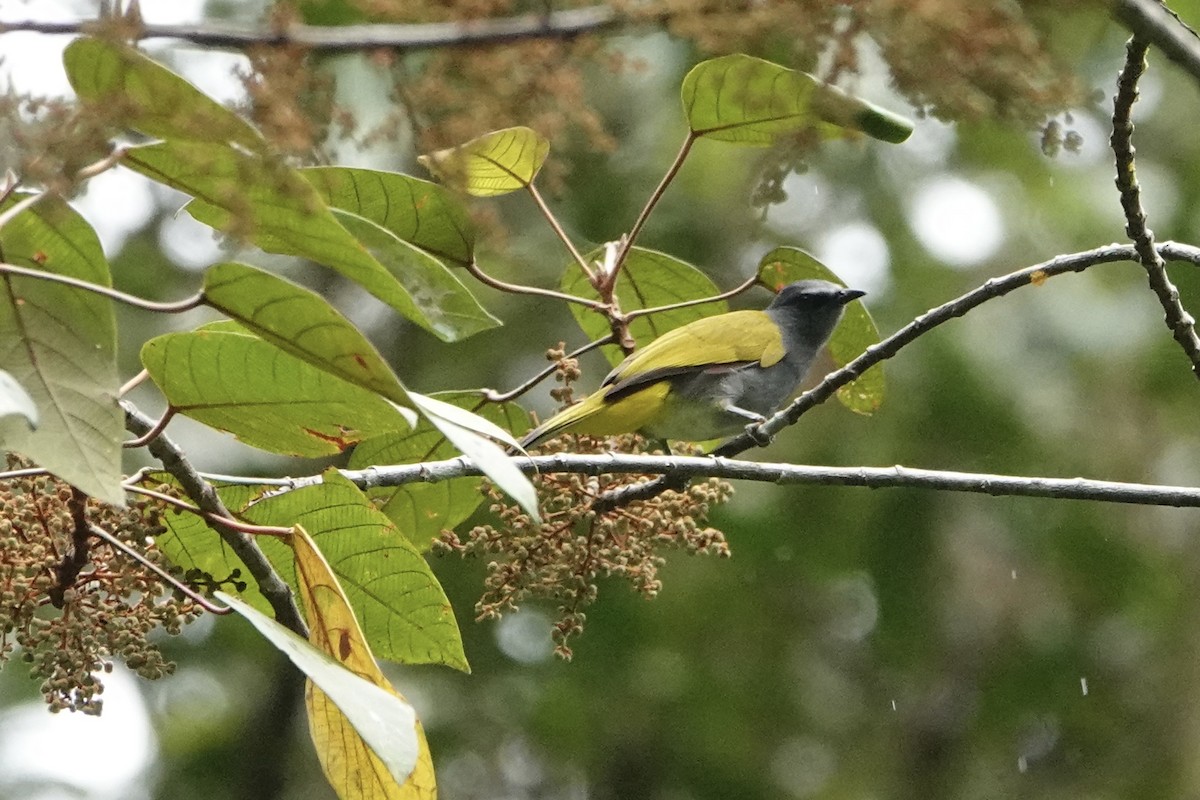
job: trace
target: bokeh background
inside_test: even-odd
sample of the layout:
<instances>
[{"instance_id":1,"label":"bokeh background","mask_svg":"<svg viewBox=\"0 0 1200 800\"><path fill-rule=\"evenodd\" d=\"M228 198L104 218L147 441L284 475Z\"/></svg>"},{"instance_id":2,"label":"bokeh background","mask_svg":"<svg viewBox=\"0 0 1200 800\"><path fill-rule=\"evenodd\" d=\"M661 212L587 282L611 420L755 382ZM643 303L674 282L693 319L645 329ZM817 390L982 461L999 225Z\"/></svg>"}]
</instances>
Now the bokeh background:
<instances>
[{"instance_id":1,"label":"bokeh background","mask_svg":"<svg viewBox=\"0 0 1200 800\"><path fill-rule=\"evenodd\" d=\"M1200 797L1200 518L1195 511L918 491L742 485L713 519L733 548L731 560L671 554L659 598L647 602L620 583L604 583L570 664L553 658L549 630L555 609L532 604L494 624L472 622L484 564L433 557L462 626L472 675L434 667L388 667L425 720L444 798L1061 798ZM782 182L788 199L765 210L750 203L765 153L700 141L653 217L640 243L692 261L722 287L733 287L778 243L806 248L867 296L866 303L884 334L994 276L1125 237L1107 142L1111 98L1127 35L1098 4L1059 2L1032 9L1049 48L1086 91L1061 124L1083 137L1076 152L1045 155L1038 130L985 113L952 124L921 113L891 87L888 63L868 37L858 41L861 71L851 89L917 121L912 139L898 147L869 141L827 143ZM869 418L826 403L753 458L833 465L884 465L1191 485L1200 483L1200 387L1169 333L1139 265L1105 265L1019 291L934 331L886 363L887 399ZM50 716L16 660L0 673L0 799L330 798L306 735L297 675L240 619L204 619L162 646L180 664L176 676L151 685L118 670L108 679L103 717ZM580 93L612 148L569 120L552 134L551 205L579 244L597 244L621 235L670 163L685 131L677 96L682 75L707 52L681 30L649 23L603 34L578 72ZM583 343L565 308L474 287L506 326L452 346L437 342L320 270L274 260L293 277L321 287L393 356L404 381L420 391L487 386L507 389L540 368L547 345ZM101 233L119 287L152 297L181 297L199 283L199 269L223 257L222 243L179 210L183 198L119 168L94 180L76 204ZM1135 113L1138 173L1151 226L1159 238L1200 243L1200 106L1197 82L1154 53ZM492 231L485 267L500 277L553 286L567 263L566 253L523 195L485 204ZM21 92L69 94L59 57L70 37L0 32L3 78ZM222 472L302 475L319 465L277 460L177 418L169 431L202 468ZM387 63L377 55L342 55L321 64L341 103L370 121L395 113ZM245 102L244 56L161 39L145 48L224 102ZM147 21L260 24L265 2L142 0ZM415 162L421 135L400 125L396 137L366 147L334 142L336 161L425 175ZM4 0L0 20L77 20L95 13L95 4L68 0ZM196 325L200 316L170 321L121 309L124 370L133 375L139 343L168 325ZM1200 308L1200 275L1178 264L1170 269L1188 308ZM1184 20L1200 24L1200 3L1172 2ZM436 66L437 53L406 60L411 75ZM587 388L605 372L599 359L584 361ZM544 413L553 402L540 390L527 403ZM329 1L306 13L335 15L344 4ZM760 289L738 302L759 307L767 298ZM135 399L150 412L158 401L148 391Z\"/></svg>"}]
</instances>

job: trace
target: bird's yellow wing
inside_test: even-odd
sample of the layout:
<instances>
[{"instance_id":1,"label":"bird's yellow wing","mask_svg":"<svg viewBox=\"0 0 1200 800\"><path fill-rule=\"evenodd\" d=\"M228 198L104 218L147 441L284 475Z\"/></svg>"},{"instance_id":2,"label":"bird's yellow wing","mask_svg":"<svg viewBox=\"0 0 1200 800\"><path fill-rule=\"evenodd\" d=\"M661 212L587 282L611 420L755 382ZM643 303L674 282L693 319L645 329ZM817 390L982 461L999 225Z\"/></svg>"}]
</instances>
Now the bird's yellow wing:
<instances>
[{"instance_id":1,"label":"bird's yellow wing","mask_svg":"<svg viewBox=\"0 0 1200 800\"><path fill-rule=\"evenodd\" d=\"M631 379L648 373L723 364L757 362L764 367L769 367L783 358L785 349L780 329L764 311L747 310L732 312L698 320L667 332L635 352L613 370L605 380L605 384L612 384Z\"/></svg>"}]
</instances>

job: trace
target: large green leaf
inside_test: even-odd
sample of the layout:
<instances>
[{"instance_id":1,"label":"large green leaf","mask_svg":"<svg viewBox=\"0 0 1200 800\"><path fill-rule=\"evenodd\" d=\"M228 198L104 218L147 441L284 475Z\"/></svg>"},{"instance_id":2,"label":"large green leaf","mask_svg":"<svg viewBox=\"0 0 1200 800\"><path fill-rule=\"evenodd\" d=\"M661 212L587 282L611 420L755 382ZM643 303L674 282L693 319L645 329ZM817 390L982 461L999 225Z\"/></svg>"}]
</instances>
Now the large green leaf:
<instances>
[{"instance_id":1,"label":"large green leaf","mask_svg":"<svg viewBox=\"0 0 1200 800\"><path fill-rule=\"evenodd\" d=\"M266 145L259 133L247 122L203 93L183 78L128 45L83 36L70 43L64 51L63 59L68 79L80 98L103 109L126 126L152 136L165 138L235 144L254 150L262 149Z\"/></svg>"},{"instance_id":2,"label":"large green leaf","mask_svg":"<svg viewBox=\"0 0 1200 800\"><path fill-rule=\"evenodd\" d=\"M318 368L409 408L412 404L402 384L377 350L355 326L318 294L281 278L251 266L230 262L213 266L205 273L204 292L206 302L276 346Z\"/></svg>"},{"instance_id":3,"label":"large green leaf","mask_svg":"<svg viewBox=\"0 0 1200 800\"><path fill-rule=\"evenodd\" d=\"M268 252L305 257L336 270L408 318L441 336L402 284L339 223L314 187L301 175L273 157L204 142L173 141L133 148L122 163L145 175L196 197L186 208L191 215L207 225L247 239Z\"/></svg>"},{"instance_id":4,"label":"large green leaf","mask_svg":"<svg viewBox=\"0 0 1200 800\"><path fill-rule=\"evenodd\" d=\"M440 262L426 252L398 238L391 232L373 221L339 209L333 209L334 216L372 255L390 271L409 294L413 304L420 311L420 319L413 319L424 328L445 341L455 341L499 325L499 321L484 309L461 281Z\"/></svg>"},{"instance_id":5,"label":"large green leaf","mask_svg":"<svg viewBox=\"0 0 1200 800\"><path fill-rule=\"evenodd\" d=\"M453 529L468 518L483 501L479 478L461 478L433 483L414 483L402 486L373 489L367 493L416 546L424 550L442 529ZM378 465L409 464L455 457L459 452L432 423L423 417L412 431L391 433L365 440L355 447L349 459L349 469L361 469ZM482 403L479 392L456 392L436 395L437 399L468 409L518 435L529 428L528 414L514 403Z\"/></svg>"},{"instance_id":6,"label":"large green leaf","mask_svg":"<svg viewBox=\"0 0 1200 800\"><path fill-rule=\"evenodd\" d=\"M309 532L335 573L360 621L370 646L379 657L404 663L440 663L465 671L469 670L453 610L423 556L398 528L356 487L334 471L328 471L322 483L271 496L244 508L241 515L251 523L284 526L300 525ZM282 543L264 539L260 544L281 575L295 587L295 571L290 550Z\"/></svg>"},{"instance_id":7,"label":"large green leaf","mask_svg":"<svg viewBox=\"0 0 1200 800\"><path fill-rule=\"evenodd\" d=\"M807 74L743 54L733 54L702 62L689 72L682 83L682 99L687 120L694 135L727 142L763 146L774 144L780 137L814 128L825 135L836 135L843 129L856 130L883 141L898 143L907 139L913 128L908 120L826 84Z\"/></svg>"},{"instance_id":8,"label":"large green leaf","mask_svg":"<svg viewBox=\"0 0 1200 800\"><path fill-rule=\"evenodd\" d=\"M116 400L119 384L116 363L116 325L111 301L88 291L33 278L5 275L0 283L0 365L29 393L41 419L36 431L25 425L5 425L3 448L21 453L88 494L119 506L125 501L121 485L121 445L124 421ZM64 202L50 197L12 218L0 233L0 260L19 266L66 276L105 286L111 285L109 268L93 228ZM9 208L21 197L10 197L0 208Z\"/></svg>"},{"instance_id":9,"label":"large green leaf","mask_svg":"<svg viewBox=\"0 0 1200 800\"><path fill-rule=\"evenodd\" d=\"M844 285L843 281L812 256L800 249L789 247L780 247L768 253L760 262L758 277L762 283L776 289L795 281L805 279L821 279ZM868 347L881 341L878 331L863 302L856 300L847 305L842 319L829 341L829 351L838 367L843 366L862 354ZM837 393L838 400L850 410L863 414L871 414L882 405L885 391L885 381L882 365L876 364L854 381L840 388Z\"/></svg>"},{"instance_id":10,"label":"large green leaf","mask_svg":"<svg viewBox=\"0 0 1200 800\"><path fill-rule=\"evenodd\" d=\"M461 145L420 156L418 161L447 185L475 196L494 196L525 188L531 184L549 153L549 142L535 131L526 127L513 127L485 134Z\"/></svg>"},{"instance_id":11,"label":"large green leaf","mask_svg":"<svg viewBox=\"0 0 1200 800\"><path fill-rule=\"evenodd\" d=\"M635 247L630 251L616 285L616 293L622 312L663 306L715 296L721 291L706 275L690 264L661 252ZM636 318L630 325L630 333L640 347L670 330L701 318L725 312L729 309L724 301L714 301ZM576 304L569 306L585 335L591 339L600 339L611 332L606 317ZM597 293L580 270L568 268L561 283L563 292L598 299ZM625 358L620 347L604 347L606 356L613 365ZM600 259L602 254L598 251L585 256L589 263Z\"/></svg>"},{"instance_id":12,"label":"large green leaf","mask_svg":"<svg viewBox=\"0 0 1200 800\"><path fill-rule=\"evenodd\" d=\"M257 336L219 330L202 329L196 331L167 334L148 341L142 348L142 362L171 405L178 411L215 428L229 432L248 444L277 453L313 457L335 454L366 437L410 427L398 407L374 392L350 383L293 356Z\"/></svg>"},{"instance_id":13,"label":"large green leaf","mask_svg":"<svg viewBox=\"0 0 1200 800\"><path fill-rule=\"evenodd\" d=\"M300 173L315 186L329 206L363 217L381 226L402 240L429 252L436 257L460 266L470 264L474 259L475 234L470 221L460 202L441 186L403 174L367 169L331 166L302 168Z\"/></svg>"}]
</instances>

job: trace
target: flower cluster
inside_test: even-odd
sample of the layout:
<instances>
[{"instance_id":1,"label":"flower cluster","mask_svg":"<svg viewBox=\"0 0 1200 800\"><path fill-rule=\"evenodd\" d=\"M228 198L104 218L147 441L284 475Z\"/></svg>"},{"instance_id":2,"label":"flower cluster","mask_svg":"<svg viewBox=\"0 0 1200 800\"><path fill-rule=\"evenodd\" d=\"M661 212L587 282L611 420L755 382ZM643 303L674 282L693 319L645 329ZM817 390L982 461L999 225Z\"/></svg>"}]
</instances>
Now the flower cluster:
<instances>
[{"instance_id":1,"label":"flower cluster","mask_svg":"<svg viewBox=\"0 0 1200 800\"><path fill-rule=\"evenodd\" d=\"M716 478L602 512L595 509L598 500L614 490L646 479L636 475L543 474L533 478L540 497L541 523L535 521L488 483L485 488L496 522L475 526L463 536L446 530L435 544L435 551L491 557L483 594L475 607L479 619L494 619L532 597L556 601L559 615L553 634L556 654L570 659L569 639L583 630L584 609L598 598L597 578L612 576L626 579L637 592L650 599L662 589L658 574L667 550L682 550L694 554L730 555L723 532L704 525L711 508L732 496L732 486ZM541 446L542 452L598 453L614 449L629 452L646 452L649 444L644 437L632 434L609 439L580 435L563 435ZM560 346L547 354L558 363L557 377L563 385L551 392L561 402L569 402L572 381L580 374L574 360L565 357Z\"/></svg>"},{"instance_id":2,"label":"flower cluster","mask_svg":"<svg viewBox=\"0 0 1200 800\"><path fill-rule=\"evenodd\" d=\"M147 567L93 534L101 528L154 564L162 559L152 540L164 530L161 504L139 500L124 508L103 504L44 474L0 480L0 665L17 652L30 667L31 675L42 680L41 690L52 711L70 710L99 715L103 688L100 673L111 671L113 658L119 658L140 675L154 680L175 670L148 637L157 627L175 635L201 611L189 600L164 591L161 580ZM10 458L10 468L26 467Z\"/></svg>"}]
</instances>

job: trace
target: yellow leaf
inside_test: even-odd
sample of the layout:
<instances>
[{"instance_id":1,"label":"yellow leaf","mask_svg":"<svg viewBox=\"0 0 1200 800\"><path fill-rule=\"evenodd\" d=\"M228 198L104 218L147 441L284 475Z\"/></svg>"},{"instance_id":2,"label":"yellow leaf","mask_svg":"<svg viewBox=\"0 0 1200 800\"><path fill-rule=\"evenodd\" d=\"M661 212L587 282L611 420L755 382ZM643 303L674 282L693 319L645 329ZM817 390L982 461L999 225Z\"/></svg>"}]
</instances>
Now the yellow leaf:
<instances>
[{"instance_id":1,"label":"yellow leaf","mask_svg":"<svg viewBox=\"0 0 1200 800\"><path fill-rule=\"evenodd\" d=\"M432 761L422 726L417 719L414 724L418 747L416 766L403 782L399 784L385 763L368 745L325 693L308 681L305 696L310 733L325 775L339 797L357 800L422 800L436 798L436 785ZM402 697L386 679L374 658L356 618L332 570L303 528L297 526L291 542L294 553L297 581L310 629L309 641L359 676L397 696Z\"/></svg>"}]
</instances>

